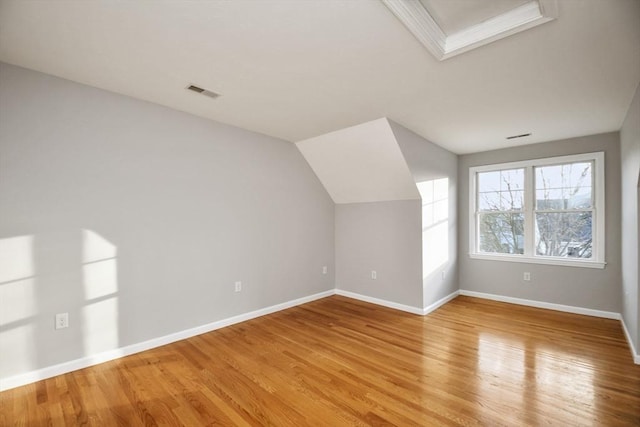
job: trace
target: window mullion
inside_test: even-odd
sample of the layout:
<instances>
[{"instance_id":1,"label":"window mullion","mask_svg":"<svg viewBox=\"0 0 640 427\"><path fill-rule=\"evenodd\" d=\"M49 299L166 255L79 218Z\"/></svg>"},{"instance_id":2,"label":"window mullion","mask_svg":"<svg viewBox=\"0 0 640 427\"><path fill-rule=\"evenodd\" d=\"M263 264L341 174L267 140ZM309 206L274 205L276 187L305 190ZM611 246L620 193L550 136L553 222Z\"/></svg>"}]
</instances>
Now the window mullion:
<instances>
[{"instance_id":1,"label":"window mullion","mask_svg":"<svg viewBox=\"0 0 640 427\"><path fill-rule=\"evenodd\" d=\"M535 202L535 189L533 167L531 166L525 167L524 187L524 201L525 199L524 207L525 211L524 214L525 218L524 235L524 255L531 257L535 255L535 220L534 216Z\"/></svg>"}]
</instances>

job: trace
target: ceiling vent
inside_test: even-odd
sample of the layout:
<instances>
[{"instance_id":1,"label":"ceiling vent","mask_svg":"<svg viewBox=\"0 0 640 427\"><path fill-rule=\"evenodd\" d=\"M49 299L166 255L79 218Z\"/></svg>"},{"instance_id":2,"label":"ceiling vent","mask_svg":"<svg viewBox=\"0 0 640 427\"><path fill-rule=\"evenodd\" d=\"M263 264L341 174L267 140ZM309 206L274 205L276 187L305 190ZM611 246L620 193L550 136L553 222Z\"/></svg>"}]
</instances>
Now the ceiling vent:
<instances>
[{"instance_id":1,"label":"ceiling vent","mask_svg":"<svg viewBox=\"0 0 640 427\"><path fill-rule=\"evenodd\" d=\"M185 89L187 89L205 96L207 96L211 98L217 98L221 95L219 94L202 88L194 85L190 85Z\"/></svg>"},{"instance_id":2,"label":"ceiling vent","mask_svg":"<svg viewBox=\"0 0 640 427\"><path fill-rule=\"evenodd\" d=\"M440 18L440 24L434 6L444 7L457 13L457 19L463 19L465 14L473 13L473 9L465 12L455 12L455 6L460 4L446 1L426 0L381 0L419 41L440 61L481 46L553 20L557 17L557 0L543 0L521 1L509 0L515 7L508 11L480 19L477 23L454 29L448 32ZM489 3L479 2L462 3L468 7L483 8Z\"/></svg>"},{"instance_id":3,"label":"ceiling vent","mask_svg":"<svg viewBox=\"0 0 640 427\"><path fill-rule=\"evenodd\" d=\"M520 138L526 137L531 135L531 133L527 133L525 134L515 135L506 137L507 140L510 140Z\"/></svg>"}]
</instances>

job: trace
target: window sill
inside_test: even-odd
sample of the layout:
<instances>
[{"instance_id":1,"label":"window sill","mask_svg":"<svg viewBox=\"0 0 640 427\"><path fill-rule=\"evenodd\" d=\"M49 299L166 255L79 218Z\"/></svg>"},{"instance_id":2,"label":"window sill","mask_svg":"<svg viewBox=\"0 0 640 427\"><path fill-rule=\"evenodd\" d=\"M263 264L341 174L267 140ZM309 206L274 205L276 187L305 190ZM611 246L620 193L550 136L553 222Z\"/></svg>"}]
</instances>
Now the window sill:
<instances>
[{"instance_id":1,"label":"window sill","mask_svg":"<svg viewBox=\"0 0 640 427\"><path fill-rule=\"evenodd\" d=\"M589 268L604 269L606 265L606 262L593 261L587 260L570 260L565 258L561 259L538 257L526 257L522 255L506 255L484 254L470 253L469 257L473 259L514 262L539 264L563 266L583 268Z\"/></svg>"}]
</instances>

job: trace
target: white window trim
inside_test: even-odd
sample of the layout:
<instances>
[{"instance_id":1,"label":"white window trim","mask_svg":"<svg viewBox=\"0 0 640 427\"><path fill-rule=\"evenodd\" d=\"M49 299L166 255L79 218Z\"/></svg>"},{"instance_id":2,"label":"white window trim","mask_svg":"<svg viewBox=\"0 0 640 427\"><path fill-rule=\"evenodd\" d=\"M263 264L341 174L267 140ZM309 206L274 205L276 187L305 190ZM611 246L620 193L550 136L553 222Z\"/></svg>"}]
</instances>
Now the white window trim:
<instances>
[{"instance_id":1,"label":"white window trim","mask_svg":"<svg viewBox=\"0 0 640 427\"><path fill-rule=\"evenodd\" d=\"M479 259L564 266L594 268L605 268L605 175L604 152L582 154L513 162L469 167L469 258ZM592 248L592 259L587 260L583 259L536 256L531 250L525 250L525 254L506 254L480 253L477 249L478 216L476 210L476 198L477 194L476 181L478 172L484 172L520 168L525 168L525 195L527 199L525 213L525 244L533 249L533 230L529 230L533 222L534 209L532 205L535 192L533 186L533 167L575 162L594 161L594 202L593 211L594 219L592 223L595 229L593 233L595 242Z\"/></svg>"}]
</instances>

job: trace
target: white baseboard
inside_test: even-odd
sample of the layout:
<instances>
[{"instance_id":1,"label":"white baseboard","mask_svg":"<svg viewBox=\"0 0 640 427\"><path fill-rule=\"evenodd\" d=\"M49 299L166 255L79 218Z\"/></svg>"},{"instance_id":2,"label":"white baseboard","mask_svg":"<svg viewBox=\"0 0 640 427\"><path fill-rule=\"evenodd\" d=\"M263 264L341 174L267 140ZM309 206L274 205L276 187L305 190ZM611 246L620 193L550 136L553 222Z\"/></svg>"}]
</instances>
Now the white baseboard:
<instances>
[{"instance_id":1,"label":"white baseboard","mask_svg":"<svg viewBox=\"0 0 640 427\"><path fill-rule=\"evenodd\" d=\"M332 289L326 291L239 315L200 326L112 350L47 367L10 377L0 379L0 392L52 377L88 367L112 360L158 347L208 332L276 312L333 295L336 292Z\"/></svg>"},{"instance_id":2,"label":"white baseboard","mask_svg":"<svg viewBox=\"0 0 640 427\"><path fill-rule=\"evenodd\" d=\"M420 308L389 301L352 292L338 289L336 289L335 294L382 306L424 316L434 311L459 295L459 291L454 292L437 301L425 308Z\"/></svg>"},{"instance_id":3,"label":"white baseboard","mask_svg":"<svg viewBox=\"0 0 640 427\"><path fill-rule=\"evenodd\" d=\"M636 348L635 347L628 330L623 317L622 317L621 322L626 339L630 348L634 363L640 365L640 354Z\"/></svg>"},{"instance_id":4,"label":"white baseboard","mask_svg":"<svg viewBox=\"0 0 640 427\"><path fill-rule=\"evenodd\" d=\"M424 308L423 309L421 314L426 315L436 310L453 299L457 297L460 293L459 289L441 299Z\"/></svg>"},{"instance_id":5,"label":"white baseboard","mask_svg":"<svg viewBox=\"0 0 640 427\"><path fill-rule=\"evenodd\" d=\"M578 307L538 301L504 296L465 290L460 290L460 295L468 296L515 304L528 306L559 311L610 319L621 320L621 315L618 313Z\"/></svg>"},{"instance_id":6,"label":"white baseboard","mask_svg":"<svg viewBox=\"0 0 640 427\"><path fill-rule=\"evenodd\" d=\"M416 307L406 305L381 299L360 294L352 292L339 289L335 289L335 294L343 296L378 305L407 312L414 314L423 315L423 309Z\"/></svg>"}]
</instances>

